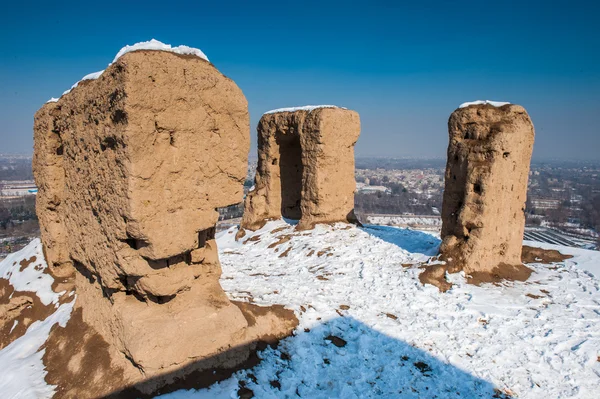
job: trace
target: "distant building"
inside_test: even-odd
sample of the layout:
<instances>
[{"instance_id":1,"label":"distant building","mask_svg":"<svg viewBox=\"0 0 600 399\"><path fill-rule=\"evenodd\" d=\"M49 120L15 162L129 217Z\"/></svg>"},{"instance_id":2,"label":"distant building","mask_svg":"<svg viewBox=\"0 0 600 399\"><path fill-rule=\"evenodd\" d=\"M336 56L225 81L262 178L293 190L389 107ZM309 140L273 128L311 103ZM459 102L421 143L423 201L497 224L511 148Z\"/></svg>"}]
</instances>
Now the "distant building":
<instances>
[{"instance_id":1,"label":"distant building","mask_svg":"<svg viewBox=\"0 0 600 399\"><path fill-rule=\"evenodd\" d=\"M357 185L357 191L360 193L375 193L380 192L388 194L391 194L391 189L388 188L384 186L377 186L363 185L359 187L358 183Z\"/></svg>"},{"instance_id":2,"label":"distant building","mask_svg":"<svg viewBox=\"0 0 600 399\"><path fill-rule=\"evenodd\" d=\"M544 199L541 198L537 199L532 199L531 202L533 207L537 209L558 209L560 205L560 200L554 199Z\"/></svg>"}]
</instances>

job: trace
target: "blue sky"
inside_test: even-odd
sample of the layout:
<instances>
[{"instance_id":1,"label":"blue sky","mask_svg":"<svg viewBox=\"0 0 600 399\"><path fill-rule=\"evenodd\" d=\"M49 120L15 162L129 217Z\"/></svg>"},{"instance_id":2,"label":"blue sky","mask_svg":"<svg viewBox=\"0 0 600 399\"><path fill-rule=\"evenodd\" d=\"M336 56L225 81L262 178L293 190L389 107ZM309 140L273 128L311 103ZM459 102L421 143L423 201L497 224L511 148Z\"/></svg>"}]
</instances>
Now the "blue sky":
<instances>
[{"instance_id":1,"label":"blue sky","mask_svg":"<svg viewBox=\"0 0 600 399\"><path fill-rule=\"evenodd\" d=\"M392 1L322 1L284 2L254 1L188 2L169 1L107 2L13 2L3 5L0 20L0 152L31 152L33 114L50 97L57 96L86 74L105 68L122 46L153 38L174 45L184 44L202 49L220 71L234 80L243 90L249 102L253 143L256 124L262 113L273 108L311 104L335 104L354 109L361 114L362 133L356 148L358 156L444 157L447 144L447 118L461 102L482 99L509 101L526 107L536 127L535 158L600 159L600 4L590 1L432 1L414 2Z\"/></svg>"}]
</instances>

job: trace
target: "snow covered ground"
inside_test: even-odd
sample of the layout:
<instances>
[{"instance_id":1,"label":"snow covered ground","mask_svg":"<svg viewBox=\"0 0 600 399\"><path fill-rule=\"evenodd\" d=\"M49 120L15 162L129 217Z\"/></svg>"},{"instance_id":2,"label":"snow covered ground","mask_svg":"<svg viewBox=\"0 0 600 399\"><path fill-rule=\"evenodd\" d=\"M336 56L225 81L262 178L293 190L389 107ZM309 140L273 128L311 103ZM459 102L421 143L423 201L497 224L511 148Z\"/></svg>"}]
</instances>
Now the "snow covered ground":
<instances>
[{"instance_id":1,"label":"snow covered ground","mask_svg":"<svg viewBox=\"0 0 600 399\"><path fill-rule=\"evenodd\" d=\"M300 324L295 335L282 341L278 348L261 351L262 362L251 370L239 371L232 378L202 390L178 391L160 397L164 399L213 398L236 398L242 384L259 398L301 397L306 398L362 398L366 397L409 398L493 398L508 394L516 398L597 398L600 385L600 298L599 286L600 252L558 247L564 253L574 254L574 258L554 265L531 265L535 272L528 282L476 287L465 283L463 276L451 275L455 287L442 295L435 287L420 285L416 264L427 260L436 253L440 239L428 233L384 226L318 226L312 231L295 232L293 224L273 220L260 230L235 241L236 227L220 233L218 240L223 271L221 283L231 298L264 305L282 304L296 311ZM30 327L25 335L0 351L0 396L9 398L50 397L53 388L44 384L39 348L51 324L67 322L71 304L63 304L49 318ZM1 275L15 271L14 262L40 253L38 240L0 264Z\"/></svg>"},{"instance_id":2,"label":"snow covered ground","mask_svg":"<svg viewBox=\"0 0 600 399\"><path fill-rule=\"evenodd\" d=\"M451 276L456 287L442 295L435 287L421 285L418 280L419 268L407 266L427 259L437 251L439 239L426 233L383 226L368 226L364 228L319 226L312 232L296 232L285 221L274 221L238 242L234 241L235 227L217 237L223 268L222 285L232 298L253 301L258 304L283 304L295 310L300 321L296 336L284 340L276 350L268 349L261 354L263 361L252 370L238 372L230 379L203 390L174 392L160 398L236 398L240 381L259 398L301 397L310 398L362 398L366 397L439 398L490 398L502 392L517 398L597 398L600 385L600 298L598 280L581 267L596 268L600 263L600 252L561 248L562 252L575 254L575 258L553 266L533 265L535 272L528 282L480 286L468 285L460 275Z\"/></svg>"}]
</instances>

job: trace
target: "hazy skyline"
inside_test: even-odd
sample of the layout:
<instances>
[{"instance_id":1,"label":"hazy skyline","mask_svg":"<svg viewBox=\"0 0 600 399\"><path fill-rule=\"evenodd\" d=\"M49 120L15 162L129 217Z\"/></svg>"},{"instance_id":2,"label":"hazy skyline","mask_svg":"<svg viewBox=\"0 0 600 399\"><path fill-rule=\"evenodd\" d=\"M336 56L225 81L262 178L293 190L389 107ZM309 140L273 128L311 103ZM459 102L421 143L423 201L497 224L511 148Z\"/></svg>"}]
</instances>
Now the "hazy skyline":
<instances>
[{"instance_id":1,"label":"hazy skyline","mask_svg":"<svg viewBox=\"0 0 600 399\"><path fill-rule=\"evenodd\" d=\"M56 97L86 74L104 69L121 47L153 38L174 45L183 44L201 49L218 69L237 83L248 99L251 118L252 153L256 147L256 125L262 113L274 108L312 104L335 104L359 111L363 127L356 151L357 156L445 157L447 142L447 118L463 102L481 99L508 101L525 106L537 128L533 159L600 159L600 43L599 4L590 1L552 2L457 2L431 1L424 5L396 2L227 2L222 5L178 2L104 2L100 3L58 2L11 3L4 6L4 17L0 28L2 47L0 58L0 152L31 153L33 114L51 97Z\"/></svg>"}]
</instances>

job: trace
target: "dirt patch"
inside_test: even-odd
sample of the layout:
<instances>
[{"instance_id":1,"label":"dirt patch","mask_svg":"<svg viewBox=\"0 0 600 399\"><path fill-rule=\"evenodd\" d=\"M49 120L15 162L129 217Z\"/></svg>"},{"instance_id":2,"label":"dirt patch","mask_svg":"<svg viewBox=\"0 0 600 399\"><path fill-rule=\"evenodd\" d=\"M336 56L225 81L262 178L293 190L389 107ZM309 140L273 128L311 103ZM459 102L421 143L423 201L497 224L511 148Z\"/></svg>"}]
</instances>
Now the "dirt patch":
<instances>
[{"instance_id":1,"label":"dirt patch","mask_svg":"<svg viewBox=\"0 0 600 399\"><path fill-rule=\"evenodd\" d=\"M123 369L114 366L111 362L108 343L90 326L83 321L81 308L74 310L69 321L64 328L56 324L52 329L48 339L44 345L45 350L43 361L48 372L45 378L46 382L57 386L53 399L72 398L83 398L102 397L127 383L123 378Z\"/></svg>"},{"instance_id":2,"label":"dirt patch","mask_svg":"<svg viewBox=\"0 0 600 399\"><path fill-rule=\"evenodd\" d=\"M338 307L342 310L346 310L350 309L350 306L348 305L343 304Z\"/></svg>"},{"instance_id":3,"label":"dirt patch","mask_svg":"<svg viewBox=\"0 0 600 399\"><path fill-rule=\"evenodd\" d=\"M385 316L393 320L397 320L399 318L395 315L390 313L384 313Z\"/></svg>"},{"instance_id":4,"label":"dirt patch","mask_svg":"<svg viewBox=\"0 0 600 399\"><path fill-rule=\"evenodd\" d=\"M549 264L553 263L562 262L573 257L572 255L565 255L556 250L550 250L526 246L523 246L522 249L521 259L523 263L538 263Z\"/></svg>"},{"instance_id":5,"label":"dirt patch","mask_svg":"<svg viewBox=\"0 0 600 399\"><path fill-rule=\"evenodd\" d=\"M343 339L339 337L333 335L329 335L324 339L329 341L332 343L336 346L341 348L342 347L346 346L347 343L348 342Z\"/></svg>"},{"instance_id":6,"label":"dirt patch","mask_svg":"<svg viewBox=\"0 0 600 399\"><path fill-rule=\"evenodd\" d=\"M281 385L279 381L275 380L274 380L270 381L270 383L271 387L279 389L281 389Z\"/></svg>"},{"instance_id":7,"label":"dirt patch","mask_svg":"<svg viewBox=\"0 0 600 399\"><path fill-rule=\"evenodd\" d=\"M240 387L237 393L239 399L250 399L254 397L254 392L248 388L246 387Z\"/></svg>"},{"instance_id":8,"label":"dirt patch","mask_svg":"<svg viewBox=\"0 0 600 399\"><path fill-rule=\"evenodd\" d=\"M430 366L427 364L423 362L415 362L414 365L423 375L428 376L429 376L429 374L432 370Z\"/></svg>"},{"instance_id":9,"label":"dirt patch","mask_svg":"<svg viewBox=\"0 0 600 399\"><path fill-rule=\"evenodd\" d=\"M531 275L533 270L522 264L514 265L501 264L490 271L492 272L471 272L467 277L466 281L470 284L479 285L485 283L489 283L498 284L504 281L527 281ZM436 286L441 292L445 292L452 288L452 284L447 281L445 277L446 273L457 273L461 271L462 267L458 266L456 262L446 260L446 264L442 264L430 266L423 265L418 268L426 270L420 274L419 279L422 284L430 284Z\"/></svg>"},{"instance_id":10,"label":"dirt patch","mask_svg":"<svg viewBox=\"0 0 600 399\"><path fill-rule=\"evenodd\" d=\"M285 226L281 227L275 229L270 232L273 234L275 234L282 231L287 229L287 227Z\"/></svg>"},{"instance_id":11,"label":"dirt patch","mask_svg":"<svg viewBox=\"0 0 600 399\"><path fill-rule=\"evenodd\" d=\"M502 391L496 388L494 390L494 395L491 397L494 399L513 399L513 396L511 395L514 395L510 390L506 389L502 390Z\"/></svg>"},{"instance_id":12,"label":"dirt patch","mask_svg":"<svg viewBox=\"0 0 600 399\"><path fill-rule=\"evenodd\" d=\"M321 275L319 275L315 277L318 278L316 279L323 281L328 281L329 279Z\"/></svg>"},{"instance_id":13,"label":"dirt patch","mask_svg":"<svg viewBox=\"0 0 600 399\"><path fill-rule=\"evenodd\" d=\"M245 241L244 240L244 244L245 244L249 242L255 242L260 241L260 237L261 237L260 235L256 235L254 236L253 236L249 238Z\"/></svg>"},{"instance_id":14,"label":"dirt patch","mask_svg":"<svg viewBox=\"0 0 600 399\"><path fill-rule=\"evenodd\" d=\"M472 272L466 281L471 284L478 285L485 283L500 283L504 281L526 281L532 274L533 270L524 265L511 265L501 264L490 271L492 272Z\"/></svg>"},{"instance_id":15,"label":"dirt patch","mask_svg":"<svg viewBox=\"0 0 600 399\"><path fill-rule=\"evenodd\" d=\"M542 296L533 294L529 293L528 294L524 295L533 299L539 299L544 297Z\"/></svg>"},{"instance_id":16,"label":"dirt patch","mask_svg":"<svg viewBox=\"0 0 600 399\"><path fill-rule=\"evenodd\" d=\"M269 314L273 314L278 318L290 322L295 329L298 324L298 320L292 310L286 309L283 305L261 306L255 305L247 302L235 301L230 301L239 308L250 326L255 326L257 317L265 316Z\"/></svg>"},{"instance_id":17,"label":"dirt patch","mask_svg":"<svg viewBox=\"0 0 600 399\"><path fill-rule=\"evenodd\" d=\"M315 252L316 251L312 250L306 255L308 257L312 256Z\"/></svg>"},{"instance_id":18,"label":"dirt patch","mask_svg":"<svg viewBox=\"0 0 600 399\"><path fill-rule=\"evenodd\" d=\"M25 269L31 264L35 262L37 260L37 256L33 256L29 259L24 259L19 262L20 266L19 271L21 272Z\"/></svg>"},{"instance_id":19,"label":"dirt patch","mask_svg":"<svg viewBox=\"0 0 600 399\"><path fill-rule=\"evenodd\" d=\"M292 246L289 246L284 252L279 255L279 258L286 257L287 257L292 248Z\"/></svg>"},{"instance_id":20,"label":"dirt patch","mask_svg":"<svg viewBox=\"0 0 600 399\"><path fill-rule=\"evenodd\" d=\"M53 304L47 306L43 304L35 293L31 292L15 292L13 287L8 280L0 279L0 349L4 348L16 339L24 335L30 325L36 321L43 320L53 313L56 310Z\"/></svg>"},{"instance_id":21,"label":"dirt patch","mask_svg":"<svg viewBox=\"0 0 600 399\"><path fill-rule=\"evenodd\" d=\"M332 256L332 254L328 252L333 248L330 247L328 247L324 249L318 252L317 251L317 256L320 257L324 255L331 256Z\"/></svg>"},{"instance_id":22,"label":"dirt patch","mask_svg":"<svg viewBox=\"0 0 600 399\"><path fill-rule=\"evenodd\" d=\"M441 292L445 292L452 288L452 284L447 281L445 276L447 269L447 265L435 265L431 266L422 266L419 268L425 270L419 275L419 279L422 284L430 284L436 286Z\"/></svg>"},{"instance_id":23,"label":"dirt patch","mask_svg":"<svg viewBox=\"0 0 600 399\"><path fill-rule=\"evenodd\" d=\"M245 229L241 228L240 228L236 234L235 239L237 241L242 238L246 235L246 233Z\"/></svg>"},{"instance_id":24,"label":"dirt patch","mask_svg":"<svg viewBox=\"0 0 600 399\"><path fill-rule=\"evenodd\" d=\"M292 235L286 234L287 235L282 235L278 237L278 241L275 242L269 245L268 248L274 248L279 245L284 243L290 241Z\"/></svg>"}]
</instances>

